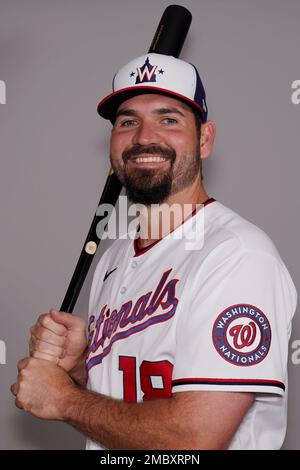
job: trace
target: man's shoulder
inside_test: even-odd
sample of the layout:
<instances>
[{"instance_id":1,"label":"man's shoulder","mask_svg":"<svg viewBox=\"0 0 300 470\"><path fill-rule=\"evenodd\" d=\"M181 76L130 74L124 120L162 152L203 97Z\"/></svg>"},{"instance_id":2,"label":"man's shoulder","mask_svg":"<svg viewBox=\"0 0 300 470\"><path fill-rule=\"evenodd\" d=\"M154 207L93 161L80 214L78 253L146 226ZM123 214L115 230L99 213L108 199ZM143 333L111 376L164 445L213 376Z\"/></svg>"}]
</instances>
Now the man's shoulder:
<instances>
[{"instance_id":1,"label":"man's shoulder","mask_svg":"<svg viewBox=\"0 0 300 470\"><path fill-rule=\"evenodd\" d=\"M240 251L250 251L268 254L278 259L281 259L279 253L273 241L265 231L236 212L218 201L215 201L215 203L211 205L212 213L210 214L211 224L211 228L210 232L215 241L230 246L233 252Z\"/></svg>"}]
</instances>

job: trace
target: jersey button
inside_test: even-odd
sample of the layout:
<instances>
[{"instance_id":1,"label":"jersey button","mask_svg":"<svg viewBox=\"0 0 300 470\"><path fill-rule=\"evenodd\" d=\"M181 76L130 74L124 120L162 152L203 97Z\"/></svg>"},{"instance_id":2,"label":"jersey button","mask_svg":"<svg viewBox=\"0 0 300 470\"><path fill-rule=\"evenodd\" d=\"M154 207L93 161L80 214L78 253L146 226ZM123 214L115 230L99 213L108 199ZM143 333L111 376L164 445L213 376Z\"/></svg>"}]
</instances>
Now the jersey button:
<instances>
[{"instance_id":1,"label":"jersey button","mask_svg":"<svg viewBox=\"0 0 300 470\"><path fill-rule=\"evenodd\" d=\"M120 293L123 294L126 292L127 288L124 286L120 289Z\"/></svg>"},{"instance_id":2,"label":"jersey button","mask_svg":"<svg viewBox=\"0 0 300 470\"><path fill-rule=\"evenodd\" d=\"M132 268L136 268L138 264L136 261L133 261L131 265Z\"/></svg>"}]
</instances>

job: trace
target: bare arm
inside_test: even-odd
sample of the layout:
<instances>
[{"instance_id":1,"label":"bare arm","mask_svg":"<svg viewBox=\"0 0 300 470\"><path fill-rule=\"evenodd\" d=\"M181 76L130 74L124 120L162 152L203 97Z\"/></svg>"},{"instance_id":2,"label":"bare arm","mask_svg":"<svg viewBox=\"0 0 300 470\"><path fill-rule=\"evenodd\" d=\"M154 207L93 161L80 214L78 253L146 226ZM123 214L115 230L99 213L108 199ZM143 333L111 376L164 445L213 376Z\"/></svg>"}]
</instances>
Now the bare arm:
<instances>
[{"instance_id":1,"label":"bare arm","mask_svg":"<svg viewBox=\"0 0 300 470\"><path fill-rule=\"evenodd\" d=\"M43 419L64 420L95 441L110 449L222 449L227 447L253 401L254 394L245 392L177 392L170 398L151 400L139 403L129 403L111 398L86 390L87 376L85 365L85 356L87 345L84 322L68 313L52 313L41 316L37 324L32 329L30 351L32 357L20 361L18 381L12 387L12 391L16 397L16 405Z\"/></svg>"},{"instance_id":2,"label":"bare arm","mask_svg":"<svg viewBox=\"0 0 300 470\"><path fill-rule=\"evenodd\" d=\"M12 393L16 396L16 405L21 408L42 419L61 420L70 424L95 441L110 449L223 449L227 447L253 401L255 394L246 392L210 392L206 391L178 392L170 398L157 399L136 403L130 403L114 399L86 390L75 385L69 375L63 368L51 361L29 357L18 362L19 372L17 382L11 386Z\"/></svg>"},{"instance_id":3,"label":"bare arm","mask_svg":"<svg viewBox=\"0 0 300 470\"><path fill-rule=\"evenodd\" d=\"M220 392L184 392L176 393L171 399L160 399L139 403L128 403L97 394L93 392L74 389L69 397L64 420L75 427L94 441L99 442L109 449L204 449L208 450L217 449L225 449L228 445L248 409L252 404L254 395L250 393Z\"/></svg>"},{"instance_id":4,"label":"bare arm","mask_svg":"<svg viewBox=\"0 0 300 470\"><path fill-rule=\"evenodd\" d=\"M74 368L68 372L73 381L80 386L84 388L86 388L87 383L88 379L88 375L86 367L86 358L87 348L86 348L78 362Z\"/></svg>"}]
</instances>

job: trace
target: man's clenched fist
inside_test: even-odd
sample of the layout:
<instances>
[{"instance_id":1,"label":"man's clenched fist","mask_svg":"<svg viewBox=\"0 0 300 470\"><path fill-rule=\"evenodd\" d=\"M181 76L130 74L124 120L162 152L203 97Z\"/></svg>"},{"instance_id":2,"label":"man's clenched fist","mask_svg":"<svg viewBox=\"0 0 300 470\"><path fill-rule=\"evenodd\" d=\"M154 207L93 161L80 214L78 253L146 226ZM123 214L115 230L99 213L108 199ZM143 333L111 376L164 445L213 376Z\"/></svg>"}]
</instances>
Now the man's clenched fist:
<instances>
[{"instance_id":1,"label":"man's clenched fist","mask_svg":"<svg viewBox=\"0 0 300 470\"><path fill-rule=\"evenodd\" d=\"M52 362L30 357L20 360L18 364L18 375L17 382L11 386L11 390L16 398L15 402L17 407L29 412L33 415L43 419L58 420L63 420L64 416L75 386L72 380L67 373L63 369Z\"/></svg>"},{"instance_id":2,"label":"man's clenched fist","mask_svg":"<svg viewBox=\"0 0 300 470\"><path fill-rule=\"evenodd\" d=\"M53 362L61 367L68 372L72 370L78 363L87 346L86 329L85 321L79 317L65 312L61 312L51 309L49 313L40 315L36 324L30 330L29 352L32 357Z\"/></svg>"}]
</instances>

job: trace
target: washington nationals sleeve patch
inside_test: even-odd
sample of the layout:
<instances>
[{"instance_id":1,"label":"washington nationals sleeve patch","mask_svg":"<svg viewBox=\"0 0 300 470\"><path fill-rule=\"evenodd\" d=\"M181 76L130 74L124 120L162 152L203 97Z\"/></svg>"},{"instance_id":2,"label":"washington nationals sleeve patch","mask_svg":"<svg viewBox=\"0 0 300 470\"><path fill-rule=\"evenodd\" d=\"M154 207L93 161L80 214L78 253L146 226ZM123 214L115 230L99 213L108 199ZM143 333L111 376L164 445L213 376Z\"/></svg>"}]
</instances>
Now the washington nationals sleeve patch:
<instances>
[{"instance_id":1,"label":"washington nationals sleeve patch","mask_svg":"<svg viewBox=\"0 0 300 470\"><path fill-rule=\"evenodd\" d=\"M213 341L215 348L222 358L234 365L241 366L250 366L255 365L264 360L268 353L271 342L271 329L270 324L265 314L258 308L249 304L236 304L227 308L220 313L215 321L212 333Z\"/></svg>"}]
</instances>

